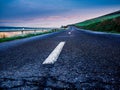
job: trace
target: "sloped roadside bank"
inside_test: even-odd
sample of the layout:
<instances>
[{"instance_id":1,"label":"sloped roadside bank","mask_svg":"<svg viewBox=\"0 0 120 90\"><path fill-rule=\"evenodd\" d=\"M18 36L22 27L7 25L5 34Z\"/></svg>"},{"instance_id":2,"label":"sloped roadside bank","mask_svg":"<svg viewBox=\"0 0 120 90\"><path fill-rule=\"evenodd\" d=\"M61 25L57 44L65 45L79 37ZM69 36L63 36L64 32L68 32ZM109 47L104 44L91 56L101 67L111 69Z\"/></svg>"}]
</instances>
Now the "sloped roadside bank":
<instances>
[{"instance_id":1,"label":"sloped roadside bank","mask_svg":"<svg viewBox=\"0 0 120 90\"><path fill-rule=\"evenodd\" d=\"M85 26L79 26L75 25L76 27L84 29L88 29L94 31L104 32L115 33L120 33L120 17L118 17L116 18L107 20L100 22L93 23L89 25Z\"/></svg>"},{"instance_id":2,"label":"sloped roadside bank","mask_svg":"<svg viewBox=\"0 0 120 90\"><path fill-rule=\"evenodd\" d=\"M119 11L109 14L96 18L84 21L79 23L74 24L72 25L82 29L87 29L88 30L101 32L116 33L120 33L120 11Z\"/></svg>"}]
</instances>

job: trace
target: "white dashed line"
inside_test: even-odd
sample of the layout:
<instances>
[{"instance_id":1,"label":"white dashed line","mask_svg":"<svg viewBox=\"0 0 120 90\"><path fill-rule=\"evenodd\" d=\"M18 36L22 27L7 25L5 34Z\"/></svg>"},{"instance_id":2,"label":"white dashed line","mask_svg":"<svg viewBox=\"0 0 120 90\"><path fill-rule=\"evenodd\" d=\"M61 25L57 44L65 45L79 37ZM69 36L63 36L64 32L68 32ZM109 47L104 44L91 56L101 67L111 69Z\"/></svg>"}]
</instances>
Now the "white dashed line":
<instances>
[{"instance_id":1,"label":"white dashed line","mask_svg":"<svg viewBox=\"0 0 120 90\"><path fill-rule=\"evenodd\" d=\"M68 34L71 34L71 32L68 32Z\"/></svg>"},{"instance_id":2,"label":"white dashed line","mask_svg":"<svg viewBox=\"0 0 120 90\"><path fill-rule=\"evenodd\" d=\"M64 45L65 45L65 42L60 42L58 45L47 58L43 63L44 64L54 64L57 60L62 50Z\"/></svg>"}]
</instances>

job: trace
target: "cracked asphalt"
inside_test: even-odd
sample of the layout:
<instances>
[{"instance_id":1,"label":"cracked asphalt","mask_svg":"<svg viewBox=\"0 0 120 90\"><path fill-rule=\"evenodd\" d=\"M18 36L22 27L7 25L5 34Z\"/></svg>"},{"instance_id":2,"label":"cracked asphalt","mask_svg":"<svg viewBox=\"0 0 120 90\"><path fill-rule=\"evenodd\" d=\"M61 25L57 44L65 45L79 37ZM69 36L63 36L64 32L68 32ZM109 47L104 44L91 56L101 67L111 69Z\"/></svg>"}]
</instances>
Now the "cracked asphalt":
<instances>
[{"instance_id":1,"label":"cracked asphalt","mask_svg":"<svg viewBox=\"0 0 120 90\"><path fill-rule=\"evenodd\" d=\"M76 90L120 90L120 35L95 33L88 31L79 29L71 26L66 30L51 34L48 35L32 37L30 40L26 39L13 41L4 43L0 43L0 89L3 90L57 90L55 89L61 90L65 89ZM59 43L63 41L64 41L66 42L64 46L60 55L55 63L53 64L44 65L42 64L44 61Z\"/></svg>"}]
</instances>

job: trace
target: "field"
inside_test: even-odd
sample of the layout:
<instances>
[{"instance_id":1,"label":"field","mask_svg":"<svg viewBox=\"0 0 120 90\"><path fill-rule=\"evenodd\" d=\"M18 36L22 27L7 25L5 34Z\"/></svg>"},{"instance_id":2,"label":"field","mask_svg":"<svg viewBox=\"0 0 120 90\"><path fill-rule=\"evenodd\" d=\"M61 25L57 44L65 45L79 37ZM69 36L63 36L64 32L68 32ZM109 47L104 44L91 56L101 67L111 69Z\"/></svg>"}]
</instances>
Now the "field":
<instances>
[{"instance_id":1,"label":"field","mask_svg":"<svg viewBox=\"0 0 120 90\"><path fill-rule=\"evenodd\" d=\"M40 30L36 31L25 31L23 32L19 31L7 32L0 32L0 38L4 38L16 36L20 36L28 34L32 34L35 33L33 34L37 33L46 32L47 30L42 31Z\"/></svg>"},{"instance_id":2,"label":"field","mask_svg":"<svg viewBox=\"0 0 120 90\"><path fill-rule=\"evenodd\" d=\"M0 32L0 44L1 42L12 41L13 40L25 38L35 36L45 34L54 32L59 31L59 29L53 30L55 29L51 30L38 31L32 32L34 31L24 31L24 33L22 32L21 34L21 31L15 32Z\"/></svg>"}]
</instances>

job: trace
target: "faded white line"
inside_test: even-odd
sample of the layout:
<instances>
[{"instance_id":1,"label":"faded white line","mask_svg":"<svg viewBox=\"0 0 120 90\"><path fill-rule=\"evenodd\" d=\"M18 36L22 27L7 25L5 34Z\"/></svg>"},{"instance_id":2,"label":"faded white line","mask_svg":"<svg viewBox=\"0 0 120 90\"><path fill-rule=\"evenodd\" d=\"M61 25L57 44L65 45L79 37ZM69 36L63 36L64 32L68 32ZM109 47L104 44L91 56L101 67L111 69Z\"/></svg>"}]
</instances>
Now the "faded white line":
<instances>
[{"instance_id":1,"label":"faded white line","mask_svg":"<svg viewBox=\"0 0 120 90\"><path fill-rule=\"evenodd\" d=\"M71 34L71 32L68 32L68 34Z\"/></svg>"},{"instance_id":2,"label":"faded white line","mask_svg":"<svg viewBox=\"0 0 120 90\"><path fill-rule=\"evenodd\" d=\"M54 64L57 60L62 50L64 45L65 45L65 42L60 42L58 45L47 58L43 63L44 64Z\"/></svg>"}]
</instances>

